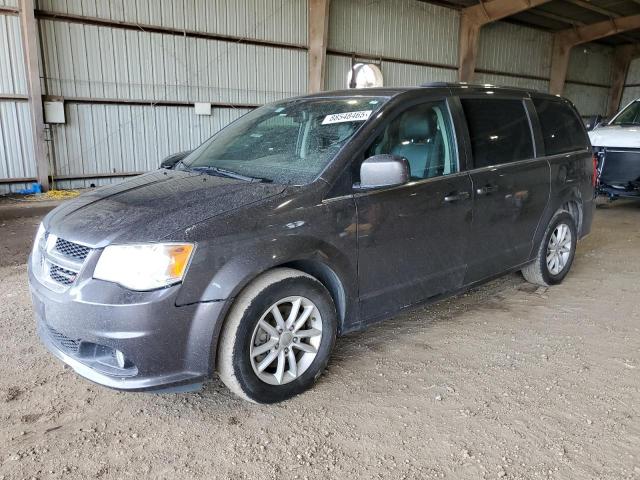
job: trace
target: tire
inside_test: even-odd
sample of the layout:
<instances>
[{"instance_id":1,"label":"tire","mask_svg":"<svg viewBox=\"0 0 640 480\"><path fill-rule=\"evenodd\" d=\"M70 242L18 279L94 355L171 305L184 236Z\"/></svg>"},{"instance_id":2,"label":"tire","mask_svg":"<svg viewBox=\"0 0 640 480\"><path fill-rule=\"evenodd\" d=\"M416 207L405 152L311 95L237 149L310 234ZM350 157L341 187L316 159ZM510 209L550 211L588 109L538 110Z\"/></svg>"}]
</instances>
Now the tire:
<instances>
[{"instance_id":1,"label":"tire","mask_svg":"<svg viewBox=\"0 0 640 480\"><path fill-rule=\"evenodd\" d=\"M221 334L217 357L217 369L220 378L231 391L246 400L258 403L274 403L288 399L309 389L325 369L335 342L337 329L337 316L335 306L329 293L321 283L313 277L297 270L286 268L279 268L264 273L248 285L236 299L227 318ZM298 316L291 316L299 300ZM280 319L276 319L275 310L280 313Z\"/></svg>"},{"instance_id":2,"label":"tire","mask_svg":"<svg viewBox=\"0 0 640 480\"><path fill-rule=\"evenodd\" d=\"M577 230L574 218L566 211L558 211L551 220L548 226L542 241L538 249L537 255L534 261L522 269L522 273L525 279L531 283L543 286L548 286L561 283L570 270L575 254L577 239ZM556 233L556 239L563 226L566 227L571 236L566 246L568 255L564 256L565 248L558 250L561 254L555 259L562 258L563 262L550 265L547 261L547 255L557 247L551 244L554 233Z\"/></svg>"}]
</instances>

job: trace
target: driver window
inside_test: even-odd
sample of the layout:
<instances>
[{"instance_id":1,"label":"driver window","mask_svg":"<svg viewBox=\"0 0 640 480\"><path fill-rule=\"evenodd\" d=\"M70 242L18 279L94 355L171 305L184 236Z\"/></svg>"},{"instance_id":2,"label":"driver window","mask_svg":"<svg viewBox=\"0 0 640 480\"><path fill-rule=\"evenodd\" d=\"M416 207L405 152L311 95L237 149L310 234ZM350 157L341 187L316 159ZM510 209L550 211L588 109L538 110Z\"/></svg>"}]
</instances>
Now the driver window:
<instances>
[{"instance_id":1,"label":"driver window","mask_svg":"<svg viewBox=\"0 0 640 480\"><path fill-rule=\"evenodd\" d=\"M367 151L365 158L375 155L384 154L390 154L404 157L409 161L411 178L415 180L430 178L456 173L458 169L457 154L449 112L445 101L421 104L408 109L388 124L383 132L373 143Z\"/></svg>"}]
</instances>

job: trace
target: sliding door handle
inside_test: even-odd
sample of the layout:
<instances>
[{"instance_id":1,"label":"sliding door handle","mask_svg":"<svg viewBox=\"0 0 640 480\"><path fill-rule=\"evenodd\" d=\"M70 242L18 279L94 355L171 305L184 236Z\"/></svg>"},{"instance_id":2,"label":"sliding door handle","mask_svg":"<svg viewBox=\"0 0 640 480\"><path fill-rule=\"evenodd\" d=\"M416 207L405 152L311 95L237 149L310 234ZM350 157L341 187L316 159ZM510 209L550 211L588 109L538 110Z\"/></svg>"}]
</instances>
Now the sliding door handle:
<instances>
[{"instance_id":1,"label":"sliding door handle","mask_svg":"<svg viewBox=\"0 0 640 480\"><path fill-rule=\"evenodd\" d=\"M499 190L497 185L484 185L486 186L477 189L476 191L477 195L487 195L495 192Z\"/></svg>"},{"instance_id":2,"label":"sliding door handle","mask_svg":"<svg viewBox=\"0 0 640 480\"><path fill-rule=\"evenodd\" d=\"M444 197L444 201L448 203L467 199L470 197L470 193L465 191L461 192L453 192L448 195Z\"/></svg>"}]
</instances>

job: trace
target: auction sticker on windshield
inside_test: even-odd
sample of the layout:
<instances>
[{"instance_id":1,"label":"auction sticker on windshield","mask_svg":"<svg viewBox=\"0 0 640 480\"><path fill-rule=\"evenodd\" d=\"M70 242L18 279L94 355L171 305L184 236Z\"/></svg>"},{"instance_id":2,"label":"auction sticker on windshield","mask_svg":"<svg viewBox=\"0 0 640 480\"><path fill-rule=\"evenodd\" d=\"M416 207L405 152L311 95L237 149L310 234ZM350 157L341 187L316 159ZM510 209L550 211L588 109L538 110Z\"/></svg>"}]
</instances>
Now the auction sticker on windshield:
<instances>
[{"instance_id":1,"label":"auction sticker on windshield","mask_svg":"<svg viewBox=\"0 0 640 480\"><path fill-rule=\"evenodd\" d=\"M322 122L322 125L338 123L347 122L360 122L365 121L369 118L373 111L371 110L367 110L363 111L358 111L327 115Z\"/></svg>"}]
</instances>

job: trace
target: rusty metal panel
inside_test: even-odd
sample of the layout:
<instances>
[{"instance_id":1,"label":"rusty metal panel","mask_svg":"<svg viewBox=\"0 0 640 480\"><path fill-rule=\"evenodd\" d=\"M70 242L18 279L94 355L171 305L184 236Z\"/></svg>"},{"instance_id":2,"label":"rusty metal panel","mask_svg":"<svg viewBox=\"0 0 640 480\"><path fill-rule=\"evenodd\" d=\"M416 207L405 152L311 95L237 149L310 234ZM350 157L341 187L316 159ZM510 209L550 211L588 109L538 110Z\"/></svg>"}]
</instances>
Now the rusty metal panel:
<instances>
[{"instance_id":1,"label":"rusty metal panel","mask_svg":"<svg viewBox=\"0 0 640 480\"><path fill-rule=\"evenodd\" d=\"M0 178L4 179L13 178L30 178L36 176L36 167L31 124L28 103L23 101L0 101ZM0 184L0 194L10 192L25 186L20 184Z\"/></svg>"},{"instance_id":2,"label":"rusty metal panel","mask_svg":"<svg viewBox=\"0 0 640 480\"><path fill-rule=\"evenodd\" d=\"M245 109L215 108L211 116L194 115L193 107L86 104L67 104L66 108L67 124L50 126L55 147L55 166L54 176L67 176L139 172L157 169L162 159L170 154L194 148L229 123L249 111ZM110 179L88 179L58 182L57 188L74 188L107 183Z\"/></svg>"},{"instance_id":3,"label":"rusty metal panel","mask_svg":"<svg viewBox=\"0 0 640 480\"><path fill-rule=\"evenodd\" d=\"M7 15L0 15L0 94L28 95L24 63L24 58L20 28L19 17Z\"/></svg>"},{"instance_id":4,"label":"rusty metal panel","mask_svg":"<svg viewBox=\"0 0 640 480\"><path fill-rule=\"evenodd\" d=\"M457 65L458 47L459 14L454 10L412 0L379 1L363 0L333 0L331 4L328 45L330 49L421 61L450 65Z\"/></svg>"},{"instance_id":5,"label":"rusty metal panel","mask_svg":"<svg viewBox=\"0 0 640 480\"><path fill-rule=\"evenodd\" d=\"M574 103L581 116L589 116L598 114L605 115L607 109L609 90L607 87L598 87L567 83L563 95Z\"/></svg>"},{"instance_id":6,"label":"rusty metal panel","mask_svg":"<svg viewBox=\"0 0 640 480\"><path fill-rule=\"evenodd\" d=\"M206 101L228 103L260 104L305 93L307 80L307 52L303 51L154 33L121 30L93 25L80 25L61 21L41 20L47 94L68 97L112 98L157 101Z\"/></svg>"},{"instance_id":7,"label":"rusty metal panel","mask_svg":"<svg viewBox=\"0 0 640 480\"><path fill-rule=\"evenodd\" d=\"M116 0L38 0L38 8L46 11L102 18L115 21L131 22L186 30L303 45L307 43L307 0Z\"/></svg>"},{"instance_id":8,"label":"rusty metal panel","mask_svg":"<svg viewBox=\"0 0 640 480\"><path fill-rule=\"evenodd\" d=\"M550 62L553 38L551 34L543 31L503 22L497 22L483 27L481 33L477 64L477 69L549 78L550 73Z\"/></svg>"}]
</instances>

